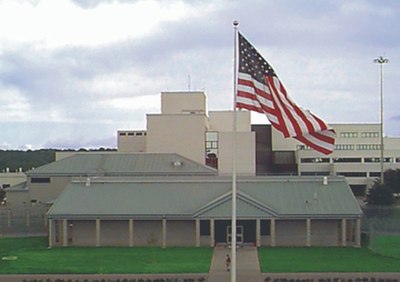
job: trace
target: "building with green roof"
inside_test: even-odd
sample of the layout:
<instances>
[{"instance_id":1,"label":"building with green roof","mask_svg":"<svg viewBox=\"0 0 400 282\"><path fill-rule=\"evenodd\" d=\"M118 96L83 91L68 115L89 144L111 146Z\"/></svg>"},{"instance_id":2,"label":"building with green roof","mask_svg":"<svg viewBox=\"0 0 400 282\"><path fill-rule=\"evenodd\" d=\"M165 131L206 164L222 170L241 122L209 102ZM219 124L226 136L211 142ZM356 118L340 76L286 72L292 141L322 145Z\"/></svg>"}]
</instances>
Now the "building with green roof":
<instances>
[{"instance_id":1,"label":"building with green roof","mask_svg":"<svg viewBox=\"0 0 400 282\"><path fill-rule=\"evenodd\" d=\"M213 175L203 176L194 176L102 177L75 178L67 186L48 212L49 225L49 246L201 246L213 246L217 244L226 244L230 242L232 186L230 178ZM242 244L249 244L257 246L360 246L360 219L362 212L345 179L340 177L239 177L237 184L237 243Z\"/></svg>"}]
</instances>

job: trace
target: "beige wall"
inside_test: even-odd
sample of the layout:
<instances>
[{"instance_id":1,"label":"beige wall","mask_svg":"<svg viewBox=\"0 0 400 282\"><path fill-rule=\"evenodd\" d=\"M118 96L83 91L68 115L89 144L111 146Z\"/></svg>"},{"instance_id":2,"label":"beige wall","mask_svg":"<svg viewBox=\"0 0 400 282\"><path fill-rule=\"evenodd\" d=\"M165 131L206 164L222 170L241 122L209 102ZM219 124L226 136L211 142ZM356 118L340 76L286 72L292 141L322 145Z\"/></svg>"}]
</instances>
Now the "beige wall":
<instances>
[{"instance_id":1,"label":"beige wall","mask_svg":"<svg viewBox=\"0 0 400 282\"><path fill-rule=\"evenodd\" d=\"M237 140L236 145L236 163L237 173L240 175L255 175L255 133L253 132L237 132L236 135ZM232 174L232 148L233 134L230 132L223 132L219 134L219 173L222 175L228 174Z\"/></svg>"},{"instance_id":2,"label":"beige wall","mask_svg":"<svg viewBox=\"0 0 400 282\"><path fill-rule=\"evenodd\" d=\"M51 177L50 183L31 183L30 178L28 180L30 199L32 200L36 200L43 203L56 200L57 198L68 184L70 183L70 177ZM48 176L43 176L46 177Z\"/></svg>"},{"instance_id":3,"label":"beige wall","mask_svg":"<svg viewBox=\"0 0 400 282\"><path fill-rule=\"evenodd\" d=\"M167 220L166 246L195 246L196 242L195 225L195 220L189 221L185 221Z\"/></svg>"},{"instance_id":4,"label":"beige wall","mask_svg":"<svg viewBox=\"0 0 400 282\"><path fill-rule=\"evenodd\" d=\"M72 224L73 228L69 228L69 233L73 233L68 235L71 239L72 237L72 242L69 242L70 245L75 246L95 246L96 244L96 225L94 220L90 220L84 221L72 220L74 221L68 221L68 225ZM60 222L61 227L62 226L62 222ZM61 243L62 245L62 241L61 239Z\"/></svg>"},{"instance_id":5,"label":"beige wall","mask_svg":"<svg viewBox=\"0 0 400 282\"><path fill-rule=\"evenodd\" d=\"M209 131L228 132L233 132L233 121L234 111L209 111L209 118L210 126ZM251 117L249 111L237 111L236 114L237 123L236 128L238 132L251 132Z\"/></svg>"},{"instance_id":6,"label":"beige wall","mask_svg":"<svg viewBox=\"0 0 400 282\"><path fill-rule=\"evenodd\" d=\"M206 97L204 92L198 92L192 91L194 92L161 92L161 114L172 114L193 113L206 113Z\"/></svg>"},{"instance_id":7,"label":"beige wall","mask_svg":"<svg viewBox=\"0 0 400 282\"><path fill-rule=\"evenodd\" d=\"M162 223L161 218L160 220L150 221L134 221L134 246L162 246Z\"/></svg>"},{"instance_id":8,"label":"beige wall","mask_svg":"<svg viewBox=\"0 0 400 282\"><path fill-rule=\"evenodd\" d=\"M129 243L129 225L128 220L102 220L100 223L100 246L127 246Z\"/></svg>"},{"instance_id":9,"label":"beige wall","mask_svg":"<svg viewBox=\"0 0 400 282\"><path fill-rule=\"evenodd\" d=\"M339 232L340 220L311 220L311 246L339 246Z\"/></svg>"},{"instance_id":10,"label":"beige wall","mask_svg":"<svg viewBox=\"0 0 400 282\"><path fill-rule=\"evenodd\" d=\"M146 152L146 148L147 132L145 131L118 131L117 144L118 142L118 152L126 153L137 152Z\"/></svg>"},{"instance_id":11,"label":"beige wall","mask_svg":"<svg viewBox=\"0 0 400 282\"><path fill-rule=\"evenodd\" d=\"M275 238L276 246L306 246L306 220L276 220L275 224L276 232Z\"/></svg>"},{"instance_id":12,"label":"beige wall","mask_svg":"<svg viewBox=\"0 0 400 282\"><path fill-rule=\"evenodd\" d=\"M205 164L205 133L207 126L207 117L203 114L189 114L185 115L147 115L147 122L148 126L147 135L147 147L146 151L150 153L176 153L197 162L201 164Z\"/></svg>"},{"instance_id":13,"label":"beige wall","mask_svg":"<svg viewBox=\"0 0 400 282\"><path fill-rule=\"evenodd\" d=\"M25 173L21 172L0 172L0 188L7 188L4 186L8 186L9 185L10 187L20 183L26 181L26 177Z\"/></svg>"}]
</instances>

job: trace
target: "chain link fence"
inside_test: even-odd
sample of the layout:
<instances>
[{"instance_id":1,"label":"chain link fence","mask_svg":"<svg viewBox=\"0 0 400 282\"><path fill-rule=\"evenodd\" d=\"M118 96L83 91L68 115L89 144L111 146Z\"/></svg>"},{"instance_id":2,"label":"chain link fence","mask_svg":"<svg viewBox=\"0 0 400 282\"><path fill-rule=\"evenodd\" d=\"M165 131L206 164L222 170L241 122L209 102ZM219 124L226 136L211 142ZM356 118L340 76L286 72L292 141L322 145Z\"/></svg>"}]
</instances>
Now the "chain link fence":
<instances>
[{"instance_id":1,"label":"chain link fence","mask_svg":"<svg viewBox=\"0 0 400 282\"><path fill-rule=\"evenodd\" d=\"M49 206L43 205L36 204L38 205L26 206L22 206L19 208L11 208L7 206L0 206L0 237L18 237L41 236L45 236L47 233L47 226L46 213Z\"/></svg>"}]
</instances>

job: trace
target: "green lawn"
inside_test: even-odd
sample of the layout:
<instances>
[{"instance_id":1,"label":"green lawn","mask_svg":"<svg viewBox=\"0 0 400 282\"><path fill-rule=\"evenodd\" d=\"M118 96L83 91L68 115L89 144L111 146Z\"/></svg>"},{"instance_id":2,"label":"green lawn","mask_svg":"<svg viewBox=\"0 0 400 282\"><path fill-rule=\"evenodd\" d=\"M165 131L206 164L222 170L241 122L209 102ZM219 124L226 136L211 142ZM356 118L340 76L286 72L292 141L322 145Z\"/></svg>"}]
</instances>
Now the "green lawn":
<instances>
[{"instance_id":1,"label":"green lawn","mask_svg":"<svg viewBox=\"0 0 400 282\"><path fill-rule=\"evenodd\" d=\"M398 272L400 269L400 258L395 258L377 254L365 248L336 248L338 247L327 248L319 247L305 248L263 248L259 249L259 253L260 267L262 272ZM396 249L399 250L400 246L396 246Z\"/></svg>"},{"instance_id":2,"label":"green lawn","mask_svg":"<svg viewBox=\"0 0 400 282\"><path fill-rule=\"evenodd\" d=\"M0 274L8 274L17 273L21 274L58 273L122 273L208 273L213 251L211 248L142 248L138 247L134 248L58 248L48 249L46 246L47 241L43 238L4 238L0 240L0 258L7 257L17 257L17 260L0 260Z\"/></svg>"},{"instance_id":3,"label":"green lawn","mask_svg":"<svg viewBox=\"0 0 400 282\"><path fill-rule=\"evenodd\" d=\"M144 248L139 247L131 248L58 248L48 249L46 238L1 238L0 243L0 274L78 273L172 273L207 273L210 267L213 250L212 248ZM394 238L377 240L376 245L381 245L384 251L386 251L385 255L375 253L366 248L319 248L315 247L307 248L259 248L259 255L261 272L400 272L400 258L399 254L400 242ZM11 260L2 260L3 257Z\"/></svg>"},{"instance_id":4,"label":"green lawn","mask_svg":"<svg viewBox=\"0 0 400 282\"><path fill-rule=\"evenodd\" d=\"M382 255L395 258L400 259L400 236L376 236L374 240L373 247L373 251Z\"/></svg>"}]
</instances>

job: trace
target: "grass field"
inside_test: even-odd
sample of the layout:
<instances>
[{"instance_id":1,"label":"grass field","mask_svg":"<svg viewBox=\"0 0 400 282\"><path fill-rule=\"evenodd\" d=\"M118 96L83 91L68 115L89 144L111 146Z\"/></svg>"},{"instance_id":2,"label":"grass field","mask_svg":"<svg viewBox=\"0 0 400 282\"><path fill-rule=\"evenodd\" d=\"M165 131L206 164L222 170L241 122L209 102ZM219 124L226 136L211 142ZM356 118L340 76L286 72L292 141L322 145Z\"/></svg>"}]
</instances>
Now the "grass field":
<instances>
[{"instance_id":1,"label":"grass field","mask_svg":"<svg viewBox=\"0 0 400 282\"><path fill-rule=\"evenodd\" d=\"M58 248L48 249L44 238L4 238L0 240L0 258L6 257L6 260L0 260L0 274L11 274L16 273L20 274L61 273L80 273L84 274L93 273L180 273L208 273L213 251L211 248L139 248ZM11 260L16 256L17 260Z\"/></svg>"},{"instance_id":2,"label":"grass field","mask_svg":"<svg viewBox=\"0 0 400 282\"><path fill-rule=\"evenodd\" d=\"M400 258L389 257L377 254L366 248L339 248L335 247L329 248L323 248L314 247L310 248L263 248L259 249L259 253L260 267L262 272L400 272ZM400 246L396 246L398 251Z\"/></svg>"},{"instance_id":3,"label":"grass field","mask_svg":"<svg viewBox=\"0 0 400 282\"><path fill-rule=\"evenodd\" d=\"M1 238L0 243L0 274L4 274L75 273L122 273L207 273L210 267L213 250L212 248L143 248L139 247L131 248L58 248L48 249L46 238ZM378 254L366 248L319 248L315 247L307 248L259 248L259 254L261 272L400 272L400 237L383 238L377 237L376 244L382 252Z\"/></svg>"},{"instance_id":4,"label":"grass field","mask_svg":"<svg viewBox=\"0 0 400 282\"><path fill-rule=\"evenodd\" d=\"M400 259L400 236L391 236L387 235L383 236L382 235L380 236L376 236L372 245L373 247L373 251L382 255L395 258ZM399 268L400 270L400 265Z\"/></svg>"}]
</instances>

